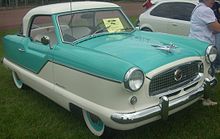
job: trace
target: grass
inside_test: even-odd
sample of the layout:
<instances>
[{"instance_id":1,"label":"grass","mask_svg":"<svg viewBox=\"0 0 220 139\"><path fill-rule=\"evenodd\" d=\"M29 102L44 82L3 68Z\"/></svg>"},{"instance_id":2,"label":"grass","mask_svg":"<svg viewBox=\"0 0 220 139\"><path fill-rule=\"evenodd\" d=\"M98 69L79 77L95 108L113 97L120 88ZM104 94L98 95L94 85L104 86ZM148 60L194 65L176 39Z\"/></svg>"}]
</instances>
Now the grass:
<instances>
[{"instance_id":1,"label":"grass","mask_svg":"<svg viewBox=\"0 0 220 139\"><path fill-rule=\"evenodd\" d=\"M81 114L79 112L75 113L70 113L53 102L32 89L18 90L13 83L10 71L0 64L0 139L21 138L38 138L40 139L45 138L52 139L56 138L69 139L93 139L97 138L90 133L85 124ZM220 89L219 84L218 86L209 91L214 91L212 98L217 101L218 101L219 105L212 107L203 107L200 101L191 106L169 117L167 121L160 120L133 130L127 131L121 131L116 134L114 138L117 139L162 139L219 139L220 137ZM0 42L0 57L3 57L2 42L2 37L6 34L14 33L18 30L9 30L5 31L1 31L0 34L1 41Z\"/></svg>"}]
</instances>

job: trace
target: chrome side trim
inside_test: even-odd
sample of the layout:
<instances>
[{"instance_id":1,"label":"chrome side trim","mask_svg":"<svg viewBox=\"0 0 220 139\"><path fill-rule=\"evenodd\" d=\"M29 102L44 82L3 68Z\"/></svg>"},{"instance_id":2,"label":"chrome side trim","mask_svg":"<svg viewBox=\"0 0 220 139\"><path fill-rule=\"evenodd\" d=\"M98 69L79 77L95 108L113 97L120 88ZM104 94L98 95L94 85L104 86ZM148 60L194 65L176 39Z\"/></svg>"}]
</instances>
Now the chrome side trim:
<instances>
[{"instance_id":1,"label":"chrome side trim","mask_svg":"<svg viewBox=\"0 0 220 139\"><path fill-rule=\"evenodd\" d=\"M156 116L161 116L162 119L167 119L169 111L179 107L192 101L202 96L203 94L204 87L202 84L202 86L196 89L185 95L175 99L171 100L170 100L165 96L161 97L160 102L159 104L149 108L144 109L140 111L128 113L115 113L111 115L111 119L116 122L120 124L127 124L139 122L145 120L152 118Z\"/></svg>"}]
</instances>

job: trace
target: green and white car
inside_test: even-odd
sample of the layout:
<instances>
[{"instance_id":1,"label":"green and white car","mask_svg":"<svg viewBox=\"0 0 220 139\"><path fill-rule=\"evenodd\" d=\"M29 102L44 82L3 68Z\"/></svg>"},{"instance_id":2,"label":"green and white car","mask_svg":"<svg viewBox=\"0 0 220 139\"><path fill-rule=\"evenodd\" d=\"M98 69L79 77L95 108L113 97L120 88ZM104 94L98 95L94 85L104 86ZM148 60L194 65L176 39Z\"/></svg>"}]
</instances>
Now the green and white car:
<instances>
[{"instance_id":1,"label":"green and white car","mask_svg":"<svg viewBox=\"0 0 220 139\"><path fill-rule=\"evenodd\" d=\"M190 105L200 99L203 95L204 86L216 84L216 79L211 66L216 57L216 50L213 46L203 42L184 37L159 33L146 32L135 29L131 23L118 5L106 2L99 2L86 1L82 2L62 3L37 7L31 10L24 16L20 34L5 36L3 41L4 45L4 57L2 61L7 68L11 69L14 82L17 88L21 89L26 85L30 87L49 98L69 111L72 111L75 106L79 107L82 111L87 126L94 135L100 136L105 135L106 129L129 130L152 122L159 119L167 119L168 115L172 114Z\"/></svg>"}]
</instances>

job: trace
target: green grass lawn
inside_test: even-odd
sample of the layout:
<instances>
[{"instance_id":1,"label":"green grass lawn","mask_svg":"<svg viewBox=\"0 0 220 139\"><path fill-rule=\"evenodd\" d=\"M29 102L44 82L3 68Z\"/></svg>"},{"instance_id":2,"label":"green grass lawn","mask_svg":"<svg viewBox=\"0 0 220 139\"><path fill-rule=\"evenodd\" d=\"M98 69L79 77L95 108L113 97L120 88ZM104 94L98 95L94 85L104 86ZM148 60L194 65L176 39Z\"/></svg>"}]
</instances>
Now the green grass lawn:
<instances>
[{"instance_id":1,"label":"green grass lawn","mask_svg":"<svg viewBox=\"0 0 220 139\"><path fill-rule=\"evenodd\" d=\"M81 114L79 112L71 113L62 108L53 102L32 89L18 90L13 83L10 70L7 69L0 63L0 139L13 139L22 138L32 139L37 138L42 139L46 138L53 139L59 138L64 139L80 139L97 138L90 133L85 124ZM203 107L200 101L191 106L169 117L167 121L160 120L133 130L117 132L114 138L121 139L220 139L220 88L219 85L211 90L216 92L211 96L214 100L218 101L219 105L212 107ZM3 57L2 42L2 37L6 34L14 33L17 31L15 30L0 31L0 57Z\"/></svg>"}]
</instances>

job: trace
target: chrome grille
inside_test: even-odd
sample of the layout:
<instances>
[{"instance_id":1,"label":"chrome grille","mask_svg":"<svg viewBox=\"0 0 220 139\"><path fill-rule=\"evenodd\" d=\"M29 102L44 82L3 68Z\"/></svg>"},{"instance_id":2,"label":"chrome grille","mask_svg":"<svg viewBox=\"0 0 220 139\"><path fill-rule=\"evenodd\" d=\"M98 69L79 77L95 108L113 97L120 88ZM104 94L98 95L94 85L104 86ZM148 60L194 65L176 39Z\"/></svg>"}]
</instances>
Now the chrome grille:
<instances>
[{"instance_id":1,"label":"chrome grille","mask_svg":"<svg viewBox=\"0 0 220 139\"><path fill-rule=\"evenodd\" d=\"M185 85L197 77L199 73L201 61L192 61L194 62L190 62L179 65L168 70L155 76L151 79L149 90L149 95L151 96L155 95L176 89L184 85ZM175 74L174 74L177 70L181 70L182 74L182 78L179 80L175 80Z\"/></svg>"}]
</instances>

